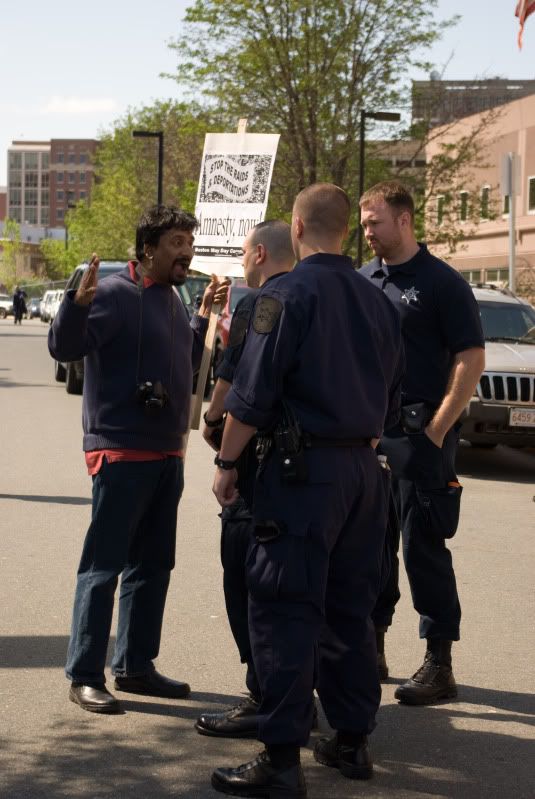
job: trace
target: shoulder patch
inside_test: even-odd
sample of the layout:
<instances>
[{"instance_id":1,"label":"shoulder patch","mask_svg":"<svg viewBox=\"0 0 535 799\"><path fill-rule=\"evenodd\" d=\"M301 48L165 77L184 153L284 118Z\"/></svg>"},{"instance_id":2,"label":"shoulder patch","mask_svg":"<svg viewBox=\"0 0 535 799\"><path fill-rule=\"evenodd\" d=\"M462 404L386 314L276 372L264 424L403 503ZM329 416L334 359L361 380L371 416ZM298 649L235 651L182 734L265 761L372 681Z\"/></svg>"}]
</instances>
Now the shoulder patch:
<instances>
[{"instance_id":1,"label":"shoulder patch","mask_svg":"<svg viewBox=\"0 0 535 799\"><path fill-rule=\"evenodd\" d=\"M244 340L247 330L249 322L249 317L241 315L236 316L236 312L232 319L229 336L228 346L232 348L239 346Z\"/></svg>"},{"instance_id":2,"label":"shoulder patch","mask_svg":"<svg viewBox=\"0 0 535 799\"><path fill-rule=\"evenodd\" d=\"M272 297L261 297L256 304L253 322L254 331L260 334L267 334L271 332L275 326L282 312L283 307L281 302Z\"/></svg>"}]
</instances>

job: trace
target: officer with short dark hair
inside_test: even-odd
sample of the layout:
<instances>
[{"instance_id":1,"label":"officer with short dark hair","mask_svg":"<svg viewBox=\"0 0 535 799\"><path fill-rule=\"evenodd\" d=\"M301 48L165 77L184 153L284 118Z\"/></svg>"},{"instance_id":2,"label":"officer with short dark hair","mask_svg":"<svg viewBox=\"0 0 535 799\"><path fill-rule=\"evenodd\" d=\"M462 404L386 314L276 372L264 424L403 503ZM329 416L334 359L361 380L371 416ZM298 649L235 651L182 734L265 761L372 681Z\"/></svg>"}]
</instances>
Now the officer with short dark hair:
<instances>
[{"instance_id":1,"label":"officer with short dark hair","mask_svg":"<svg viewBox=\"0 0 535 799\"><path fill-rule=\"evenodd\" d=\"M386 496L382 472L374 448L384 428L397 421L402 360L399 319L391 304L354 270L351 259L342 255L342 241L347 233L350 210L348 196L332 184L313 184L297 196L292 215L292 240L298 264L291 273L268 281L260 290L244 349L225 403L228 413L213 490L223 508L237 501L235 461L258 429L262 459L256 481L253 508L254 530L246 565L251 644L262 695L258 736L267 748L254 760L238 768L217 768L211 783L219 791L237 796L306 797L306 786L300 764L300 747L307 744L313 713L313 691L315 684L335 737L317 742L314 755L321 764L337 767L347 778L369 778L373 772L366 737L374 728L380 693L374 632L370 616L379 590L386 520Z\"/></svg>"},{"instance_id":2,"label":"officer with short dark hair","mask_svg":"<svg viewBox=\"0 0 535 799\"><path fill-rule=\"evenodd\" d=\"M399 592L397 582L397 555L400 526L403 536L403 553L414 605L420 616L420 637L428 640L423 664L410 680L396 689L395 697L406 704L425 704L457 695L451 662L451 644L459 639L461 612L451 554L444 541L455 533L459 516L461 490L455 471L455 458L461 414L472 396L484 366L484 340L478 307L471 289L462 276L416 241L414 230L414 203L408 189L394 181L373 186L361 198L361 217L367 241L377 257L359 272L381 289L400 313L408 368L402 385L402 410L400 423L385 432L381 445L393 472L393 496L399 522L390 524L390 558L393 566L389 583L381 595L374 611L381 676L386 679L388 672L384 651L384 635L391 622Z\"/></svg>"},{"instance_id":3,"label":"officer with short dark hair","mask_svg":"<svg viewBox=\"0 0 535 799\"><path fill-rule=\"evenodd\" d=\"M245 576L246 555L251 535L253 495L258 462L256 456L256 440L252 439L242 453L237 464L239 496L236 502L222 510L221 555L223 570L223 585L228 619L242 662L247 665L246 680L248 695L236 706L220 713L202 713L195 726L200 734L217 737L256 738L258 730L258 711L261 695L251 650L248 621L248 592ZM243 263L245 280L252 290L239 300L232 318L227 346L219 368L211 402L204 416L205 424L202 437L218 452L225 421L224 403L231 386L243 349L259 287L264 286L279 275L288 272L295 263L289 224L280 220L269 220L256 225L243 242Z\"/></svg>"}]
</instances>

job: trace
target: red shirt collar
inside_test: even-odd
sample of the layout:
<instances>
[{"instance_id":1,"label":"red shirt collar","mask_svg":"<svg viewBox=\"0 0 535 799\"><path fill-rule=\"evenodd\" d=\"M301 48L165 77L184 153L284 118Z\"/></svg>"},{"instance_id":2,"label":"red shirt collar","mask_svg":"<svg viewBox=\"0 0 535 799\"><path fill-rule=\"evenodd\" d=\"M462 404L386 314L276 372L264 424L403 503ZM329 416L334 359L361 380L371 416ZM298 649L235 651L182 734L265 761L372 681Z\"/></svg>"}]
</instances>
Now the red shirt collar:
<instances>
[{"instance_id":1,"label":"red shirt collar","mask_svg":"<svg viewBox=\"0 0 535 799\"><path fill-rule=\"evenodd\" d=\"M136 268L137 262L133 261L129 261L128 264L131 279L136 283L138 283L138 277L136 272ZM143 287L146 288L150 287L155 281L145 275L143 282Z\"/></svg>"}]
</instances>

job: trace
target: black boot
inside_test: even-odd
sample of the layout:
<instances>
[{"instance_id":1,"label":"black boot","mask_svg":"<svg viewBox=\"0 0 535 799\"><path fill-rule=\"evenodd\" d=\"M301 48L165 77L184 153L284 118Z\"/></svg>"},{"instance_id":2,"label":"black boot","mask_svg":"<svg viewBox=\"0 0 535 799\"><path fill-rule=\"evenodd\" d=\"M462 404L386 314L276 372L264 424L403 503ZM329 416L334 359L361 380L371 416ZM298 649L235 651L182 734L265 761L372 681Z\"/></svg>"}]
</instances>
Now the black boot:
<instances>
[{"instance_id":1,"label":"black boot","mask_svg":"<svg viewBox=\"0 0 535 799\"><path fill-rule=\"evenodd\" d=\"M377 663L380 681L382 682L388 680L389 672L384 650L384 637L388 627L375 627L377 654Z\"/></svg>"},{"instance_id":2,"label":"black boot","mask_svg":"<svg viewBox=\"0 0 535 799\"><path fill-rule=\"evenodd\" d=\"M442 699L455 698L457 694L457 689L452 670L451 651L452 642L440 639L428 639L425 657L423 664L412 677L395 691L395 698L402 703L413 705L420 705L431 704Z\"/></svg>"},{"instance_id":3,"label":"black boot","mask_svg":"<svg viewBox=\"0 0 535 799\"><path fill-rule=\"evenodd\" d=\"M343 776L352 779L370 779L373 775L373 765L368 746L367 735L345 737L338 732L333 738L321 738L314 747L314 757L316 761L326 766L338 768Z\"/></svg>"},{"instance_id":4,"label":"black boot","mask_svg":"<svg viewBox=\"0 0 535 799\"><path fill-rule=\"evenodd\" d=\"M235 768L218 768L213 772L211 780L212 787L217 791L235 796L252 797L264 797L268 799L306 799L307 793L303 772L297 755L297 763L280 765L274 765L267 751L263 751L255 760Z\"/></svg>"}]
</instances>

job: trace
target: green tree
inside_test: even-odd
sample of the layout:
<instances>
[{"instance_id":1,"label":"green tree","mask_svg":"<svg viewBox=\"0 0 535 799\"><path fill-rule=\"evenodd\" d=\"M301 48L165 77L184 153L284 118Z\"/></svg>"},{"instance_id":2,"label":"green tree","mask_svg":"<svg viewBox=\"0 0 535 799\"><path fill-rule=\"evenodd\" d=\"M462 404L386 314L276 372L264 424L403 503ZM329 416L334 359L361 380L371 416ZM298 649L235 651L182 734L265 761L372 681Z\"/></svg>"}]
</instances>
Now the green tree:
<instances>
[{"instance_id":1,"label":"green tree","mask_svg":"<svg viewBox=\"0 0 535 799\"><path fill-rule=\"evenodd\" d=\"M76 262L86 260L94 250L104 259L123 260L132 255L135 241L135 228L143 210L157 201L157 170L158 160L156 139L133 139L132 130L164 131L163 202L181 205L191 211L194 207L205 131L218 128L214 112L203 110L194 105L167 101L128 112L124 117L117 121L113 130L102 137L95 161L95 179L90 204L81 203L69 213L69 253L76 253ZM63 257L56 248L58 268Z\"/></svg>"},{"instance_id":2,"label":"green tree","mask_svg":"<svg viewBox=\"0 0 535 799\"><path fill-rule=\"evenodd\" d=\"M19 263L23 254L24 245L21 239L20 225L14 220L7 218L4 223L3 240L1 245L0 260L0 283L4 284L8 290L11 290L17 282L17 274Z\"/></svg>"},{"instance_id":3,"label":"green tree","mask_svg":"<svg viewBox=\"0 0 535 799\"><path fill-rule=\"evenodd\" d=\"M327 180L342 186L355 198L357 193L359 121L361 109L406 109L408 105L408 74L412 68L431 69L424 55L453 21L436 22L437 0L235 0L231 4L217 0L196 0L187 10L182 35L170 45L177 52L178 64L174 77L184 88L201 93L216 108L225 109L229 127L239 117L248 117L251 130L281 132L281 141L272 184L270 213L287 214L297 191L314 181ZM379 176L387 177L388 169L377 164L367 169L368 184Z\"/></svg>"}]
</instances>

